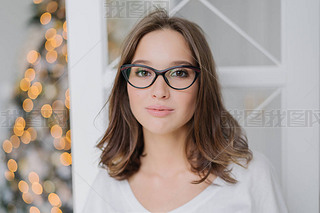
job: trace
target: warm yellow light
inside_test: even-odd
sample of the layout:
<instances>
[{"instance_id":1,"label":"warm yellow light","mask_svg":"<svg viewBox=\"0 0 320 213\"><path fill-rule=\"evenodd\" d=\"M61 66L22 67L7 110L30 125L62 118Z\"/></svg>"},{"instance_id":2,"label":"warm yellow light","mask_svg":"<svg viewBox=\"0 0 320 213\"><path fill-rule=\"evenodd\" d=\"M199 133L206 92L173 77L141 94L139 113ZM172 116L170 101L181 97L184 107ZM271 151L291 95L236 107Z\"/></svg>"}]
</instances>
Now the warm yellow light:
<instances>
[{"instance_id":1,"label":"warm yellow light","mask_svg":"<svg viewBox=\"0 0 320 213\"><path fill-rule=\"evenodd\" d=\"M68 88L65 93L65 98L69 100L70 100L70 95L69 88Z\"/></svg>"},{"instance_id":2,"label":"warm yellow light","mask_svg":"<svg viewBox=\"0 0 320 213\"><path fill-rule=\"evenodd\" d=\"M30 127L26 130L30 133L31 137L31 141L32 141L36 140L37 136L37 131L32 127Z\"/></svg>"},{"instance_id":3,"label":"warm yellow light","mask_svg":"<svg viewBox=\"0 0 320 213\"><path fill-rule=\"evenodd\" d=\"M24 100L23 103L23 108L26 112L30 112L33 108L33 101L30 99L28 98Z\"/></svg>"},{"instance_id":4,"label":"warm yellow light","mask_svg":"<svg viewBox=\"0 0 320 213\"><path fill-rule=\"evenodd\" d=\"M28 193L23 193L22 195L22 199L23 199L25 203L30 204L32 203L33 199L32 195L31 194L27 192Z\"/></svg>"},{"instance_id":5,"label":"warm yellow light","mask_svg":"<svg viewBox=\"0 0 320 213\"><path fill-rule=\"evenodd\" d=\"M51 212L52 213L62 213L62 211L57 207L52 207Z\"/></svg>"},{"instance_id":6,"label":"warm yellow light","mask_svg":"<svg viewBox=\"0 0 320 213\"><path fill-rule=\"evenodd\" d=\"M15 124L22 127L22 129L24 129L26 124L25 119L22 117L18 117L17 119L16 117Z\"/></svg>"},{"instance_id":7,"label":"warm yellow light","mask_svg":"<svg viewBox=\"0 0 320 213\"><path fill-rule=\"evenodd\" d=\"M41 108L41 113L44 118L49 118L52 114L52 109L50 105L48 104L44 104Z\"/></svg>"},{"instance_id":8,"label":"warm yellow light","mask_svg":"<svg viewBox=\"0 0 320 213\"><path fill-rule=\"evenodd\" d=\"M63 29L66 33L67 31L67 24L66 20L63 24Z\"/></svg>"},{"instance_id":9,"label":"warm yellow light","mask_svg":"<svg viewBox=\"0 0 320 213\"><path fill-rule=\"evenodd\" d=\"M38 93L39 95L42 91L42 84L39 82L35 82L31 85L37 87L38 89Z\"/></svg>"},{"instance_id":10,"label":"warm yellow light","mask_svg":"<svg viewBox=\"0 0 320 213\"><path fill-rule=\"evenodd\" d=\"M60 157L60 161L64 166L68 166L72 164L72 159L71 154L70 154L66 152L65 152L61 154Z\"/></svg>"},{"instance_id":11,"label":"warm yellow light","mask_svg":"<svg viewBox=\"0 0 320 213\"><path fill-rule=\"evenodd\" d=\"M61 150L64 149L65 145L65 140L62 138L55 138L54 141L54 146L57 150Z\"/></svg>"},{"instance_id":12,"label":"warm yellow light","mask_svg":"<svg viewBox=\"0 0 320 213\"><path fill-rule=\"evenodd\" d=\"M6 171L5 174L5 178L9 181L15 180L14 179L15 176L14 173L10 171Z\"/></svg>"},{"instance_id":13,"label":"warm yellow light","mask_svg":"<svg viewBox=\"0 0 320 213\"><path fill-rule=\"evenodd\" d=\"M61 201L58 195L54 193L50 193L48 197L48 199L51 205L56 207L60 207L61 205Z\"/></svg>"},{"instance_id":14,"label":"warm yellow light","mask_svg":"<svg viewBox=\"0 0 320 213\"><path fill-rule=\"evenodd\" d=\"M24 131L22 128L20 124L17 124L19 125L15 125L13 128L13 131L15 135L20 136L22 136Z\"/></svg>"},{"instance_id":15,"label":"warm yellow light","mask_svg":"<svg viewBox=\"0 0 320 213\"><path fill-rule=\"evenodd\" d=\"M9 159L11 160L8 160L7 164L8 168L11 172L13 172L17 171L18 166L15 160L13 159Z\"/></svg>"},{"instance_id":16,"label":"warm yellow light","mask_svg":"<svg viewBox=\"0 0 320 213\"><path fill-rule=\"evenodd\" d=\"M53 46L51 40L45 42L45 47L48 52L51 51L53 51L55 47Z\"/></svg>"},{"instance_id":17,"label":"warm yellow light","mask_svg":"<svg viewBox=\"0 0 320 213\"><path fill-rule=\"evenodd\" d=\"M63 55L67 55L67 44L64 44L62 47L62 53Z\"/></svg>"},{"instance_id":18,"label":"warm yellow light","mask_svg":"<svg viewBox=\"0 0 320 213\"><path fill-rule=\"evenodd\" d=\"M43 190L43 189L40 183L36 182L32 183L32 190L35 194L39 195L42 194Z\"/></svg>"},{"instance_id":19,"label":"warm yellow light","mask_svg":"<svg viewBox=\"0 0 320 213\"><path fill-rule=\"evenodd\" d=\"M57 32L55 28L51 28L47 30L45 34L45 38L48 40L54 39L55 35L56 37Z\"/></svg>"},{"instance_id":20,"label":"warm yellow light","mask_svg":"<svg viewBox=\"0 0 320 213\"><path fill-rule=\"evenodd\" d=\"M31 140L31 135L28 131L24 131L23 135L21 137L21 141L25 144L29 144Z\"/></svg>"},{"instance_id":21,"label":"warm yellow light","mask_svg":"<svg viewBox=\"0 0 320 213\"><path fill-rule=\"evenodd\" d=\"M32 64L33 64L38 60L36 59L40 58L40 54L36 51L35 50L31 50L27 55L27 61Z\"/></svg>"},{"instance_id":22,"label":"warm yellow light","mask_svg":"<svg viewBox=\"0 0 320 213\"><path fill-rule=\"evenodd\" d=\"M52 105L52 108L54 112L58 114L63 112L61 111L64 110L64 105L62 101L60 100L55 100Z\"/></svg>"},{"instance_id":23,"label":"warm yellow light","mask_svg":"<svg viewBox=\"0 0 320 213\"><path fill-rule=\"evenodd\" d=\"M53 63L57 60L57 56L58 56L56 51L52 50L54 51L51 51L47 52L46 57L47 62L49 63Z\"/></svg>"},{"instance_id":24,"label":"warm yellow light","mask_svg":"<svg viewBox=\"0 0 320 213\"><path fill-rule=\"evenodd\" d=\"M36 99L40 93L37 87L33 85L29 88L28 93L28 95L30 99Z\"/></svg>"},{"instance_id":25,"label":"warm yellow light","mask_svg":"<svg viewBox=\"0 0 320 213\"><path fill-rule=\"evenodd\" d=\"M42 14L40 18L40 21L42 25L46 25L47 24L51 21L51 14L47 12L46 12Z\"/></svg>"},{"instance_id":26,"label":"warm yellow light","mask_svg":"<svg viewBox=\"0 0 320 213\"><path fill-rule=\"evenodd\" d=\"M56 138L60 138L62 135L62 129L59 125L55 124L57 125L52 126L50 131L52 136L52 137Z\"/></svg>"},{"instance_id":27,"label":"warm yellow light","mask_svg":"<svg viewBox=\"0 0 320 213\"><path fill-rule=\"evenodd\" d=\"M66 62L68 62L68 55L66 53L65 58Z\"/></svg>"},{"instance_id":28,"label":"warm yellow light","mask_svg":"<svg viewBox=\"0 0 320 213\"><path fill-rule=\"evenodd\" d=\"M34 4L40 4L42 1L43 0L33 0Z\"/></svg>"},{"instance_id":29,"label":"warm yellow light","mask_svg":"<svg viewBox=\"0 0 320 213\"><path fill-rule=\"evenodd\" d=\"M11 153L12 149L12 144L9 140L5 140L2 145L3 149L6 153Z\"/></svg>"},{"instance_id":30,"label":"warm yellow light","mask_svg":"<svg viewBox=\"0 0 320 213\"><path fill-rule=\"evenodd\" d=\"M53 13L57 10L58 6L58 3L56 1L52 1L48 3L46 9L49 13Z\"/></svg>"},{"instance_id":31,"label":"warm yellow light","mask_svg":"<svg viewBox=\"0 0 320 213\"><path fill-rule=\"evenodd\" d=\"M55 186L53 182L49 180L48 180L44 182L43 187L46 193L51 193L55 191Z\"/></svg>"},{"instance_id":32,"label":"warm yellow light","mask_svg":"<svg viewBox=\"0 0 320 213\"><path fill-rule=\"evenodd\" d=\"M38 174L34 172L30 172L28 176L29 181L32 183L39 182L39 178Z\"/></svg>"},{"instance_id":33,"label":"warm yellow light","mask_svg":"<svg viewBox=\"0 0 320 213\"><path fill-rule=\"evenodd\" d=\"M26 184L28 183L22 180L18 183L18 187L21 192L26 193L28 192L29 188L28 184Z\"/></svg>"},{"instance_id":34,"label":"warm yellow light","mask_svg":"<svg viewBox=\"0 0 320 213\"><path fill-rule=\"evenodd\" d=\"M71 142L71 130L68 130L66 133L66 139Z\"/></svg>"},{"instance_id":35,"label":"warm yellow light","mask_svg":"<svg viewBox=\"0 0 320 213\"><path fill-rule=\"evenodd\" d=\"M24 74L25 78L29 79L29 81L30 81L34 80L35 76L35 70L31 68L27 69L25 72L25 76Z\"/></svg>"},{"instance_id":36,"label":"warm yellow light","mask_svg":"<svg viewBox=\"0 0 320 213\"><path fill-rule=\"evenodd\" d=\"M19 83L20 87L20 89L23 91L27 91L30 87L31 84L29 79L28 78L24 78L20 81L20 85Z\"/></svg>"},{"instance_id":37,"label":"warm yellow light","mask_svg":"<svg viewBox=\"0 0 320 213\"><path fill-rule=\"evenodd\" d=\"M69 110L70 108L70 100L66 99L65 100L65 105Z\"/></svg>"},{"instance_id":38,"label":"warm yellow light","mask_svg":"<svg viewBox=\"0 0 320 213\"><path fill-rule=\"evenodd\" d=\"M16 135L12 135L10 138L10 140L14 148L18 148L20 145L20 140L18 136Z\"/></svg>"},{"instance_id":39,"label":"warm yellow light","mask_svg":"<svg viewBox=\"0 0 320 213\"><path fill-rule=\"evenodd\" d=\"M40 213L40 211L37 207L33 206L31 208L30 206L29 213Z\"/></svg>"},{"instance_id":40,"label":"warm yellow light","mask_svg":"<svg viewBox=\"0 0 320 213\"><path fill-rule=\"evenodd\" d=\"M52 42L52 46L56 48L57 47L58 47L62 44L63 40L62 36L58 34L57 34L51 42Z\"/></svg>"},{"instance_id":41,"label":"warm yellow light","mask_svg":"<svg viewBox=\"0 0 320 213\"><path fill-rule=\"evenodd\" d=\"M68 38L67 32L63 31L62 34L63 37L66 41Z\"/></svg>"}]
</instances>

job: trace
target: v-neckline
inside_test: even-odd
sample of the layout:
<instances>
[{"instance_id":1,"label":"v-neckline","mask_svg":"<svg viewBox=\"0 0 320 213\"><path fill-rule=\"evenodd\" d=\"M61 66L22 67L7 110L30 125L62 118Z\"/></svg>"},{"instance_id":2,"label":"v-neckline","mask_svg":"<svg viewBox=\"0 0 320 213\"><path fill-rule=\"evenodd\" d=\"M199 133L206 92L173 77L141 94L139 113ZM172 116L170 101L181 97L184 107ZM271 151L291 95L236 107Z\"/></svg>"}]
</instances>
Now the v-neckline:
<instances>
[{"instance_id":1,"label":"v-neckline","mask_svg":"<svg viewBox=\"0 0 320 213\"><path fill-rule=\"evenodd\" d=\"M211 196L217 192L219 188L219 187L223 185L223 181L218 175L209 186L208 186L197 195L187 202L180 206L168 212L169 213L174 213L190 211L191 209L196 207L198 206L200 202L202 202L211 195ZM126 179L122 181L123 183L123 191L124 195L127 199L136 212L146 212L150 213L150 211L145 208L139 201L134 194L130 185L127 179Z\"/></svg>"}]
</instances>

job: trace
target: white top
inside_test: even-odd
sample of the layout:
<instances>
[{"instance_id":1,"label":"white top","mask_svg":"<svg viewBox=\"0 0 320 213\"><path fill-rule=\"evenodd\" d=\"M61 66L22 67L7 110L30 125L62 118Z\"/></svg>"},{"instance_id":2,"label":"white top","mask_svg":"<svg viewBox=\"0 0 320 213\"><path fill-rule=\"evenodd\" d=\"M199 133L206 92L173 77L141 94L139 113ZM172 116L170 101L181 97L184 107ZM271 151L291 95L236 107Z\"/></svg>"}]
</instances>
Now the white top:
<instances>
[{"instance_id":1,"label":"white top","mask_svg":"<svg viewBox=\"0 0 320 213\"><path fill-rule=\"evenodd\" d=\"M250 162L248 170L234 163L229 165L228 169L233 167L232 173L234 178L239 182L235 184L229 184L218 177L212 182L219 185L211 185L187 203L169 212L174 213L199 212L204 213L208 212L223 213L287 213L288 211L281 192L281 188L274 168L270 161L261 153L253 151L253 160ZM99 168L99 172L94 181L90 191L84 208L83 213L129 212L148 212L136 198L133 193L127 180L119 181L109 176L107 170Z\"/></svg>"}]
</instances>

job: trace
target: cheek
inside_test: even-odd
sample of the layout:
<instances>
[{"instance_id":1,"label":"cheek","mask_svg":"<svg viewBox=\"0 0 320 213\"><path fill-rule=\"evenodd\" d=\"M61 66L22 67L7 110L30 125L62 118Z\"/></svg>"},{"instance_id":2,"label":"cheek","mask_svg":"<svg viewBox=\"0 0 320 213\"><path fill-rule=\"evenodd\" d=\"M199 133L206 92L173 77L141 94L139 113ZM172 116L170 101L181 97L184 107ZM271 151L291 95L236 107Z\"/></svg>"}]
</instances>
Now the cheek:
<instances>
[{"instance_id":1,"label":"cheek","mask_svg":"<svg viewBox=\"0 0 320 213\"><path fill-rule=\"evenodd\" d=\"M141 91L135 91L138 89L132 88L132 87L128 85L127 90L129 101L130 106L131 110L135 117L137 116L137 110L141 107L138 107L142 105L143 97L145 97L142 93L141 95Z\"/></svg>"}]
</instances>

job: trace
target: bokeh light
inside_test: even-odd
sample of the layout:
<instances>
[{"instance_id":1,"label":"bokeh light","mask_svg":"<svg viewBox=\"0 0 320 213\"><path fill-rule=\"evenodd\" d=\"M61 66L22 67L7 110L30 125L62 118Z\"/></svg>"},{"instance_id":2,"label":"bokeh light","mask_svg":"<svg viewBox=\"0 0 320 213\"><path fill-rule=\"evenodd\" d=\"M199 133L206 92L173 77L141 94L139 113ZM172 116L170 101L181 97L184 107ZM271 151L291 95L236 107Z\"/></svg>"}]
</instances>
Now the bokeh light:
<instances>
[{"instance_id":1,"label":"bokeh light","mask_svg":"<svg viewBox=\"0 0 320 213\"><path fill-rule=\"evenodd\" d=\"M17 171L18 166L16 161L13 159L9 159L7 163L7 168L8 166L9 171L13 172Z\"/></svg>"},{"instance_id":2,"label":"bokeh light","mask_svg":"<svg viewBox=\"0 0 320 213\"><path fill-rule=\"evenodd\" d=\"M33 81L35 77L35 70L32 68L30 68L26 70L24 75L26 79L29 79L29 81Z\"/></svg>"},{"instance_id":3,"label":"bokeh light","mask_svg":"<svg viewBox=\"0 0 320 213\"><path fill-rule=\"evenodd\" d=\"M28 78L24 78L20 81L20 85L19 85L21 90L23 91L27 91L30 87L31 84L29 79Z\"/></svg>"},{"instance_id":4,"label":"bokeh light","mask_svg":"<svg viewBox=\"0 0 320 213\"><path fill-rule=\"evenodd\" d=\"M51 205L56 207L60 207L61 205L61 201L58 195L54 193L50 193L48 197L48 199Z\"/></svg>"},{"instance_id":5,"label":"bokeh light","mask_svg":"<svg viewBox=\"0 0 320 213\"><path fill-rule=\"evenodd\" d=\"M23 101L23 105L22 105L24 110L27 112L30 112L33 108L33 101L30 99L28 98Z\"/></svg>"},{"instance_id":6,"label":"bokeh light","mask_svg":"<svg viewBox=\"0 0 320 213\"><path fill-rule=\"evenodd\" d=\"M56 138L60 138L62 135L62 129L59 125L55 124L57 125L52 126L50 132L52 136L52 137Z\"/></svg>"},{"instance_id":7,"label":"bokeh light","mask_svg":"<svg viewBox=\"0 0 320 213\"><path fill-rule=\"evenodd\" d=\"M51 14L47 12L45 13L43 13L40 18L40 22L42 25L46 25L47 24L51 21Z\"/></svg>"},{"instance_id":8,"label":"bokeh light","mask_svg":"<svg viewBox=\"0 0 320 213\"><path fill-rule=\"evenodd\" d=\"M48 104L44 104L41 108L41 113L44 118L49 118L52 114L52 109L50 105Z\"/></svg>"},{"instance_id":9,"label":"bokeh light","mask_svg":"<svg viewBox=\"0 0 320 213\"><path fill-rule=\"evenodd\" d=\"M72 164L72 158L70 153L65 152L60 155L60 159L61 163L65 166L68 166Z\"/></svg>"},{"instance_id":10,"label":"bokeh light","mask_svg":"<svg viewBox=\"0 0 320 213\"><path fill-rule=\"evenodd\" d=\"M2 145L3 149L6 153L11 153L12 149L12 145L11 141L7 140L5 140Z\"/></svg>"}]
</instances>

